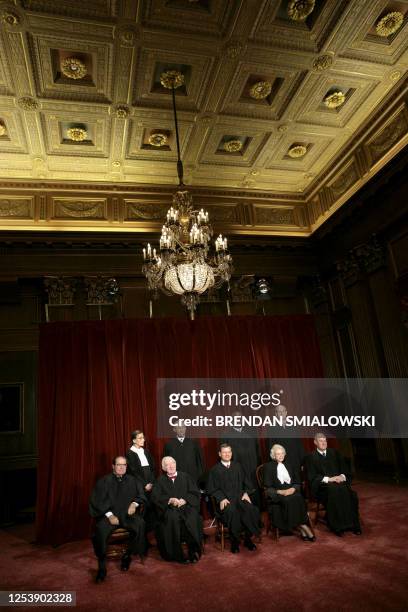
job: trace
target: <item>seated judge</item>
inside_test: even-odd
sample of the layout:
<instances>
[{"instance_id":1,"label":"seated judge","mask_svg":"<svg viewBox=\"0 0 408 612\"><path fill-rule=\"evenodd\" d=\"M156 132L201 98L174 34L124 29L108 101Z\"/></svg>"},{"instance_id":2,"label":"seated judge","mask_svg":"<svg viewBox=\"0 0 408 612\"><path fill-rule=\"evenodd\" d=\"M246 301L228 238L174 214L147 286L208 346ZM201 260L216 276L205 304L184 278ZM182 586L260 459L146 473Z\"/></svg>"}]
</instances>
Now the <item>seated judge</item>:
<instances>
[{"instance_id":1,"label":"seated judge","mask_svg":"<svg viewBox=\"0 0 408 612\"><path fill-rule=\"evenodd\" d=\"M351 476L344 458L337 450L327 448L327 439L323 433L317 433L314 438L315 451L307 457L306 463L307 469L307 474L312 493L316 498L324 504L326 510L328 526L337 536L342 536L345 531L350 530L357 535L361 535L358 506L358 497L355 491L351 489Z\"/></svg>"},{"instance_id":2,"label":"seated judge","mask_svg":"<svg viewBox=\"0 0 408 612\"><path fill-rule=\"evenodd\" d=\"M282 427L276 426L272 428L273 432L266 440L267 448L267 454L269 459L271 449L274 444L278 444L284 447L291 464L291 467L295 470L296 474L300 474L301 466L303 465L306 454L302 440L297 437L288 437L290 429L286 425L286 420L288 413L286 406L280 404L275 407L275 416L282 419Z\"/></svg>"},{"instance_id":3,"label":"seated judge","mask_svg":"<svg viewBox=\"0 0 408 612\"><path fill-rule=\"evenodd\" d=\"M183 563L195 563L200 559L202 540L202 520L199 513L200 491L191 476L185 472L177 470L177 464L173 457L165 456L162 460L162 468L165 473L158 478L154 486L151 498L157 509L158 521L156 528L156 535L160 554L165 560ZM184 541L188 546L188 557L184 556L182 545Z\"/></svg>"},{"instance_id":4,"label":"seated judge","mask_svg":"<svg viewBox=\"0 0 408 612\"><path fill-rule=\"evenodd\" d=\"M107 573L105 565L107 542L111 533L120 527L127 529L130 533L130 537L128 547L121 559L121 571L128 571L131 561L131 555L139 555L142 560L145 553L145 523L138 510L145 501L142 481L138 478L126 473L127 465L125 457L118 456L113 459L112 466L112 472L98 480L91 494L89 506L91 516L96 519L95 533L92 539L95 553L98 559L98 571L96 577L96 582L102 582L105 578Z\"/></svg>"},{"instance_id":5,"label":"seated judge","mask_svg":"<svg viewBox=\"0 0 408 612\"><path fill-rule=\"evenodd\" d=\"M265 464L263 472L263 483L266 490L267 503L267 507L273 526L283 531L290 532L296 528L299 528L303 540L312 542L316 539L309 525L309 521L307 511L306 504L301 492L300 480L290 463L290 459L286 460L286 452L283 446L276 444L272 447L270 454L272 460Z\"/></svg>"},{"instance_id":6,"label":"seated judge","mask_svg":"<svg viewBox=\"0 0 408 612\"><path fill-rule=\"evenodd\" d=\"M193 479L198 485L204 474L204 462L201 448L196 440L192 439L186 437L186 427L183 425L177 425L174 429L176 436L168 441L164 447L163 456L170 456L174 458L177 464L178 469L189 474Z\"/></svg>"},{"instance_id":7,"label":"seated judge","mask_svg":"<svg viewBox=\"0 0 408 612\"><path fill-rule=\"evenodd\" d=\"M232 461L233 450L228 443L222 443L220 447L219 455L220 461L210 471L207 486L208 494L214 497L217 505L217 514L229 530L231 542L231 553L238 553L241 533L244 530L244 545L251 551L256 550L256 546L250 537L260 534L260 516L258 508L251 501L248 492L251 488L251 484L246 481L244 472L240 464Z\"/></svg>"}]
</instances>

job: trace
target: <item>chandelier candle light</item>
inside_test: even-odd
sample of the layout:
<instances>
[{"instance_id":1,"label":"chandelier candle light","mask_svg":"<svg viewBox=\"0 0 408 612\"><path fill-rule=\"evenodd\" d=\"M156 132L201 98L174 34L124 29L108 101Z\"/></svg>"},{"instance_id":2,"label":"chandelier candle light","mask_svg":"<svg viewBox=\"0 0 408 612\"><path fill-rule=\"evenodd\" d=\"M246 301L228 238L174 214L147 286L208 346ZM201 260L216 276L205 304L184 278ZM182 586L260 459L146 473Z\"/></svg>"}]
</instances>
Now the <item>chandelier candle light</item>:
<instances>
[{"instance_id":1,"label":"chandelier candle light","mask_svg":"<svg viewBox=\"0 0 408 612\"><path fill-rule=\"evenodd\" d=\"M181 160L175 94L175 89L184 83L184 75L174 70L168 70L161 75L161 84L172 91L172 98L177 148L177 170L179 182L178 188L173 197L173 203L167 213L165 222L162 229L159 245L159 252L149 244L143 250L144 265L141 270L147 279L149 289L155 292L159 290L168 295L180 295L182 303L188 308L192 321L201 294L211 287L216 288L229 281L232 273L232 258L228 252L227 239L219 235L215 242L215 251L211 254L210 249L213 232L207 211L194 209L191 195L183 183L183 165Z\"/></svg>"}]
</instances>

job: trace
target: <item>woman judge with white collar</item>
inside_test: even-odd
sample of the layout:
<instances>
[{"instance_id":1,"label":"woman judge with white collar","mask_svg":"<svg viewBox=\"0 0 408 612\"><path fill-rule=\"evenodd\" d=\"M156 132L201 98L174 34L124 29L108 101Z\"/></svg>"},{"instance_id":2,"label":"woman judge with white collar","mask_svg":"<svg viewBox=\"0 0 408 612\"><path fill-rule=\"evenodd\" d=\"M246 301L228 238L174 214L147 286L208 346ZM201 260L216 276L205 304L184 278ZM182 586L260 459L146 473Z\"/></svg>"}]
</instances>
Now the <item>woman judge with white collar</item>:
<instances>
[{"instance_id":1,"label":"woman judge with white collar","mask_svg":"<svg viewBox=\"0 0 408 612\"><path fill-rule=\"evenodd\" d=\"M285 461L286 452L283 446L276 444L272 446L270 454L272 461L265 464L263 474L263 484L266 490L268 510L273 526L283 531L292 532L297 526L300 530L303 541L315 541L315 537L308 523L309 522L306 505L305 501L300 491L300 486L297 482L294 471L289 462Z\"/></svg>"},{"instance_id":2,"label":"woman judge with white collar","mask_svg":"<svg viewBox=\"0 0 408 612\"><path fill-rule=\"evenodd\" d=\"M126 455L128 466L128 472L137 477L141 478L146 493L150 493L153 487L155 480L155 466L153 458L149 451L144 448L145 440L144 433L140 430L136 430L131 433L132 445Z\"/></svg>"}]
</instances>

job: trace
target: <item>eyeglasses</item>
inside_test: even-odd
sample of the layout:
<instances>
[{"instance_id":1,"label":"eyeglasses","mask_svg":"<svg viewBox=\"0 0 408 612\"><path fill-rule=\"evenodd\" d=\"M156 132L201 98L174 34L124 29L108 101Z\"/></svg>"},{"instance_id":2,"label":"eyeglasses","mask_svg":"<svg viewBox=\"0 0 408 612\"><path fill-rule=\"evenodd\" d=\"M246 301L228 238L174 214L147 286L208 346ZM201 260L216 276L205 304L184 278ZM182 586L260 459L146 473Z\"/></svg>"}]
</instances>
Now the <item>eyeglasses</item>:
<instances>
[{"instance_id":1,"label":"eyeglasses","mask_svg":"<svg viewBox=\"0 0 408 612\"><path fill-rule=\"evenodd\" d=\"M127 464L126 463L122 464L124 463L120 464L115 464L116 467L127 467Z\"/></svg>"}]
</instances>

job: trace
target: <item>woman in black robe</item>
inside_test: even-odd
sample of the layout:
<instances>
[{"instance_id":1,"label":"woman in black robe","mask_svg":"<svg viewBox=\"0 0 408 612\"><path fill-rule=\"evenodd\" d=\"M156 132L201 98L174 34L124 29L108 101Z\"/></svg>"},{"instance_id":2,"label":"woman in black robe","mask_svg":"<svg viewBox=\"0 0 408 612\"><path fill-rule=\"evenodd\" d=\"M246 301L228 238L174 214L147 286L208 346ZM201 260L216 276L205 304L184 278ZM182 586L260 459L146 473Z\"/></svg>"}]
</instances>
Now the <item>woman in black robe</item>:
<instances>
[{"instance_id":1,"label":"woman in black robe","mask_svg":"<svg viewBox=\"0 0 408 612\"><path fill-rule=\"evenodd\" d=\"M273 526L283 531L290 532L298 527L304 541L315 541L315 537L308 524L309 520L305 501L300 491L300 484L297 483L294 471L289 462L285 461L286 451L281 445L275 444L270 451L272 461L265 464L263 474L263 484L266 490L268 512L271 518Z\"/></svg>"},{"instance_id":2,"label":"woman in black robe","mask_svg":"<svg viewBox=\"0 0 408 612\"><path fill-rule=\"evenodd\" d=\"M131 433L131 439L132 445L126 453L126 457L129 473L134 476L140 478L143 483L144 491L146 498L145 511L144 516L146 523L146 530L149 531L153 529L156 521L155 513L151 503L151 494L155 479L155 465L154 460L150 452L144 448L145 441L144 432L140 430L136 430Z\"/></svg>"}]
</instances>

